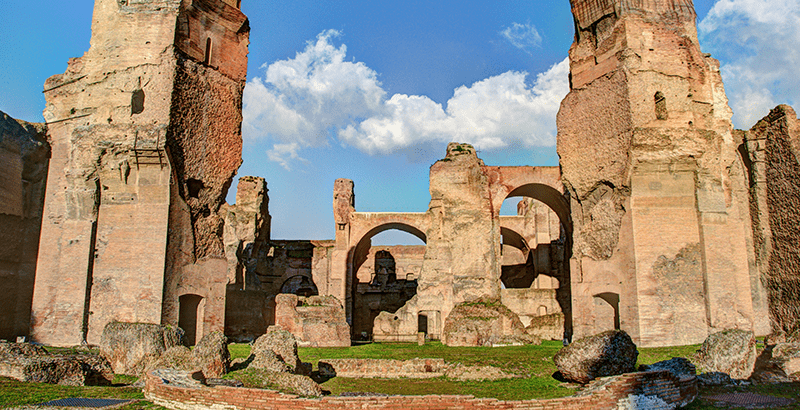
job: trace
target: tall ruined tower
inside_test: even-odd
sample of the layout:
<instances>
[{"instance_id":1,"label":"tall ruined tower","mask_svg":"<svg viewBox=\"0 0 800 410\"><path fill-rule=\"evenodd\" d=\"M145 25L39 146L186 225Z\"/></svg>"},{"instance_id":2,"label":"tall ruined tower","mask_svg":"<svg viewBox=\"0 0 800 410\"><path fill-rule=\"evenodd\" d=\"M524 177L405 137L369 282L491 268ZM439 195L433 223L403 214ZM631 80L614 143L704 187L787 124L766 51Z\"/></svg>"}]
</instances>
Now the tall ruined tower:
<instances>
[{"instance_id":1,"label":"tall ruined tower","mask_svg":"<svg viewBox=\"0 0 800 410\"><path fill-rule=\"evenodd\" d=\"M47 105L44 113L52 146L31 320L32 339L50 345L73 345L85 342L96 344L105 324L113 320L191 326L198 336L224 327L226 263L221 235L223 221L218 212L232 179L241 163L241 107L246 71L249 24L237 0L95 0L91 45L85 56L71 60L66 73L49 78L44 86Z\"/></svg>"},{"instance_id":2,"label":"tall ruined tower","mask_svg":"<svg viewBox=\"0 0 800 410\"><path fill-rule=\"evenodd\" d=\"M718 62L701 52L696 33L696 14L691 0L571 0L576 33L570 52L571 90L558 113L558 148L564 181L571 198L571 210L574 227L574 249L571 265L572 304L575 338L613 327L615 322L641 346L697 344L713 331L729 328L752 329L761 334L769 333L765 295L754 265L747 201L745 171L732 134L731 116L720 75Z\"/></svg>"}]
</instances>

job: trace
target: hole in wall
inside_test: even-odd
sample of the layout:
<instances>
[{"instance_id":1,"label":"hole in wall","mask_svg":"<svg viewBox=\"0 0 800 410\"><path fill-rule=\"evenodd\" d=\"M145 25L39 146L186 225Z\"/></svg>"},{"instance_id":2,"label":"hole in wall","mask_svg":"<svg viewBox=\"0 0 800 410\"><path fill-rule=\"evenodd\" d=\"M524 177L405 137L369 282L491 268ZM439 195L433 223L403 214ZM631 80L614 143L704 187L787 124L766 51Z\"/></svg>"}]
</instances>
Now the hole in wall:
<instances>
[{"instance_id":1,"label":"hole in wall","mask_svg":"<svg viewBox=\"0 0 800 410\"><path fill-rule=\"evenodd\" d=\"M189 178L186 183L187 184L188 196L191 198L199 198L200 191L205 187L202 181L197 179Z\"/></svg>"},{"instance_id":2,"label":"hole in wall","mask_svg":"<svg viewBox=\"0 0 800 410\"><path fill-rule=\"evenodd\" d=\"M132 115L139 114L144 111L145 95L144 91L142 89L138 89L133 92L131 98L131 111Z\"/></svg>"}]
</instances>

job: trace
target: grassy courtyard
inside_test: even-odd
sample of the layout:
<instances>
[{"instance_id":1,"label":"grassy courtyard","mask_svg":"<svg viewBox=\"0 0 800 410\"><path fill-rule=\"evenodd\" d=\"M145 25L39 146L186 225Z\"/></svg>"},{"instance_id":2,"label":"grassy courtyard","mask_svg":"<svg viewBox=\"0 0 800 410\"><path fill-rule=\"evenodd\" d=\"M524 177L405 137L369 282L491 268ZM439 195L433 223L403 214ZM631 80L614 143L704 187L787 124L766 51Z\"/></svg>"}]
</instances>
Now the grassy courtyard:
<instances>
[{"instance_id":1,"label":"grassy courtyard","mask_svg":"<svg viewBox=\"0 0 800 410\"><path fill-rule=\"evenodd\" d=\"M363 379L333 378L323 383L321 387L335 395L345 392L377 392L395 395L456 394L512 400L561 397L573 394L577 385L563 384L551 376L557 371L552 358L562 346L560 342L546 341L542 345L497 347L448 347L436 342L420 346L413 344L369 344L344 348L299 348L300 360L317 365L319 360L341 358L386 359L441 358L450 363L460 363L466 365L492 366L523 377L496 381L458 381L445 378L425 379ZM677 356L686 356L694 353L698 346L687 346L672 348L640 349L640 364L647 364ZM244 357L249 354L249 345L231 345L230 350L233 357Z\"/></svg>"},{"instance_id":2,"label":"grassy courtyard","mask_svg":"<svg viewBox=\"0 0 800 410\"><path fill-rule=\"evenodd\" d=\"M490 348L468 348L446 347L439 343L431 343L421 346L410 344L369 344L344 348L299 348L299 354L302 361L317 364L319 360L339 358L381 358L386 359L441 358L448 362L469 365L494 366L523 377L505 380L486 382L465 382L442 378L420 380L416 379L358 379L334 378L323 382L322 388L334 395L346 392L376 392L394 395L459 394L514 400L563 397L573 394L579 386L560 382L552 377L556 370L552 358L561 347L559 342L545 342L539 346L517 346ZM117 377L115 386L95 387L73 387L21 382L0 377L0 408L37 404L51 400L72 397L140 399L121 408L126 410L155 409L161 408L143 400L142 390L125 386L133 380L129 378ZM729 393L748 392L796 399L800 398L800 385L793 384L766 386L728 387L701 391L701 396ZM640 348L639 364L648 364L678 356L690 357L699 346L683 346L666 348ZM234 344L229 346L232 358L244 358L249 355L250 346L245 344ZM687 408L694 410L703 409L737 408L716 405L710 401L700 399Z\"/></svg>"}]
</instances>

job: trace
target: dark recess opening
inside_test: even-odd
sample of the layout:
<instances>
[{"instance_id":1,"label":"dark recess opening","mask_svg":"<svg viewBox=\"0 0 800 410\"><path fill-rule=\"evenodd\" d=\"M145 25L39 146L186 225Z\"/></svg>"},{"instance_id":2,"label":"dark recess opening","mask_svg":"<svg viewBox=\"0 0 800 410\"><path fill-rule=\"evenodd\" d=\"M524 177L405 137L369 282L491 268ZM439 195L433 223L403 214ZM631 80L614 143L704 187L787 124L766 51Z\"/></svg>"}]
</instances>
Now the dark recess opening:
<instances>
[{"instance_id":1,"label":"dark recess opening","mask_svg":"<svg viewBox=\"0 0 800 410\"><path fill-rule=\"evenodd\" d=\"M191 178L186 181L188 192L188 196L192 198L199 198L200 191L204 188L204 183L200 180Z\"/></svg>"},{"instance_id":2,"label":"dark recess opening","mask_svg":"<svg viewBox=\"0 0 800 410\"><path fill-rule=\"evenodd\" d=\"M428 332L428 319L427 315L422 314L418 314L418 332L421 332L427 334Z\"/></svg>"},{"instance_id":3,"label":"dark recess opening","mask_svg":"<svg viewBox=\"0 0 800 410\"><path fill-rule=\"evenodd\" d=\"M187 295L180 296L179 301L179 327L184 330L185 334L184 339L184 343L189 346L195 345L197 340L197 326L199 305L203 298L201 296L189 294Z\"/></svg>"},{"instance_id":4,"label":"dark recess opening","mask_svg":"<svg viewBox=\"0 0 800 410\"><path fill-rule=\"evenodd\" d=\"M142 113L144 110L145 94L142 89L138 89L132 93L131 102L131 109L132 115Z\"/></svg>"}]
</instances>

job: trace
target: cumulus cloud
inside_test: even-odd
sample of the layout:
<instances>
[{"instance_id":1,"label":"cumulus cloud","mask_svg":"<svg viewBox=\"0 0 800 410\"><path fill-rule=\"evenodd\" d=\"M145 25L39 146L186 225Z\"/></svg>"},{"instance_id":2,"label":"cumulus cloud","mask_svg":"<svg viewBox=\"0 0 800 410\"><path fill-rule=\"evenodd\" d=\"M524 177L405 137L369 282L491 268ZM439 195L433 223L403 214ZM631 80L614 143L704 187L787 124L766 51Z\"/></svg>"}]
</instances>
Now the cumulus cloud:
<instances>
[{"instance_id":1,"label":"cumulus cloud","mask_svg":"<svg viewBox=\"0 0 800 410\"><path fill-rule=\"evenodd\" d=\"M521 143L527 146L552 146L555 142L555 118L560 102L568 92L568 63L565 59L543 74L539 74L533 87L529 87L525 81L527 74L522 72L509 72L477 82L469 87L463 86L456 89L446 108L423 96L395 95L386 101L384 114L373 117L346 128L339 135L342 140L368 153L388 153L399 147L408 146L427 141L449 142L456 141L472 143L480 149L490 149L506 147L510 144Z\"/></svg>"},{"instance_id":2,"label":"cumulus cloud","mask_svg":"<svg viewBox=\"0 0 800 410\"><path fill-rule=\"evenodd\" d=\"M514 22L512 25L501 30L499 34L508 41L515 47L527 52L529 54L531 54L531 49L541 46L542 38L535 26L528 24L522 24Z\"/></svg>"},{"instance_id":3,"label":"cumulus cloud","mask_svg":"<svg viewBox=\"0 0 800 410\"><path fill-rule=\"evenodd\" d=\"M800 104L800 77L795 74L800 61L800 2L777 2L765 0L718 0L699 25L702 45L722 61L722 73L730 103L734 111L734 124L739 128L749 128L768 113L770 109L781 103Z\"/></svg>"},{"instance_id":4,"label":"cumulus cloud","mask_svg":"<svg viewBox=\"0 0 800 410\"><path fill-rule=\"evenodd\" d=\"M304 161L300 153L304 148L324 146L332 140L353 146L368 154L384 154L413 151L413 147L455 141L473 143L480 149L503 148L513 143L527 146L552 146L555 142L555 118L560 102L568 92L568 61L564 60L537 76L530 86L526 81L528 73L511 71L457 88L445 107L425 96L397 94L389 97L377 79L377 73L360 62L346 61L346 46L333 46L330 41L340 34L331 30L322 33L292 59L279 61L265 67L265 77L249 81L245 90L243 132L246 138L267 138L274 144L267 157L288 169L293 161Z\"/></svg>"}]
</instances>

